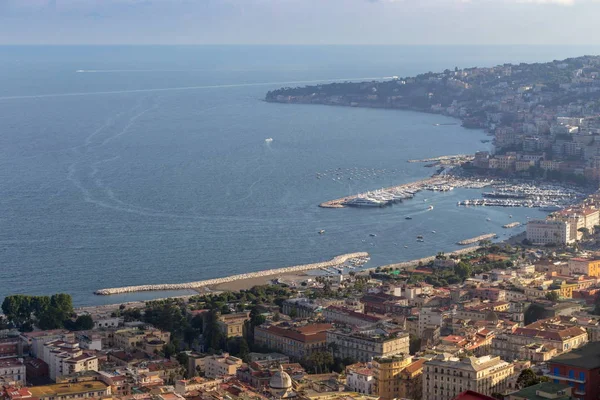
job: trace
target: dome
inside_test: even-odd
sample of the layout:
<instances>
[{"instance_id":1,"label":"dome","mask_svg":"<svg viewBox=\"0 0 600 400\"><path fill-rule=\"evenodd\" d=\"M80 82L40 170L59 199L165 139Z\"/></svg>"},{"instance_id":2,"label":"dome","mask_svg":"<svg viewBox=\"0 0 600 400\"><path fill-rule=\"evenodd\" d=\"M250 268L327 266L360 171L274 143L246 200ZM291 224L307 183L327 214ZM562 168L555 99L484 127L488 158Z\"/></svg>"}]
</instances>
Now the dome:
<instances>
[{"instance_id":1,"label":"dome","mask_svg":"<svg viewBox=\"0 0 600 400\"><path fill-rule=\"evenodd\" d=\"M486 314L485 319L485 321L488 321L496 323L499 319L497 314L493 311L491 310Z\"/></svg>"},{"instance_id":2,"label":"dome","mask_svg":"<svg viewBox=\"0 0 600 400\"><path fill-rule=\"evenodd\" d=\"M288 373L284 372L282 367L280 364L280 369L271 377L269 385L271 389L286 390L291 389L292 385L292 380Z\"/></svg>"}]
</instances>

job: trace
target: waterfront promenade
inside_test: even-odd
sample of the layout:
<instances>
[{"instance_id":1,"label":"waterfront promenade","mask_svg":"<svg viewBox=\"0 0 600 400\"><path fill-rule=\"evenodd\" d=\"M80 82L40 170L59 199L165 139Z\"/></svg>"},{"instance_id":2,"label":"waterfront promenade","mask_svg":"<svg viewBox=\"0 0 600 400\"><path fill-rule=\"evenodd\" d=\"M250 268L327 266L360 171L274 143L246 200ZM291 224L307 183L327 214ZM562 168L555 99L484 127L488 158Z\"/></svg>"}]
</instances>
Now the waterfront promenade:
<instances>
[{"instance_id":1,"label":"waterfront promenade","mask_svg":"<svg viewBox=\"0 0 600 400\"><path fill-rule=\"evenodd\" d=\"M365 252L356 252L337 256L329 261L315 263L268 270L230 276L226 277L186 283L168 284L143 285L101 289L93 292L98 295L109 295L138 292L147 291L182 290L193 289L224 284L238 280L244 280L262 277L302 272L329 267L339 266L350 260L365 258L370 255Z\"/></svg>"}]
</instances>

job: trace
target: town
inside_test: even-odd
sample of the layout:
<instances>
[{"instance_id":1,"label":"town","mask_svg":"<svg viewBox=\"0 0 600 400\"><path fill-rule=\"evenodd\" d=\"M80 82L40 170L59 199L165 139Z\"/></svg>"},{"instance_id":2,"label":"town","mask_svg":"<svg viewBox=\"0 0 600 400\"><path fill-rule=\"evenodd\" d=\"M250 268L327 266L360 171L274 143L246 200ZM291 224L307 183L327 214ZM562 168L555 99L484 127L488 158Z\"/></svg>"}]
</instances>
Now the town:
<instances>
[{"instance_id":1,"label":"town","mask_svg":"<svg viewBox=\"0 0 600 400\"><path fill-rule=\"evenodd\" d=\"M493 233L470 239L457 237L457 244L474 246L445 254L432 247L432 257L374 268L362 268L368 253L352 253L327 262L185 284L181 287L197 289L197 295L107 306L74 308L69 294L60 293L50 296L11 295L4 298L0 320L0 398L8 400L64 400L86 398L126 400L226 399L369 400L566 399L598 400L600 393L600 195L597 191L600 176L600 57L587 56L542 64L503 65L491 68L456 69L381 82L346 83L282 89L267 94L267 101L418 110L460 118L464 126L488 131L495 151L422 160L440 168L424 187L410 190L445 190L453 184L477 189L496 183L481 198L462 201L463 206L519 206L544 208L551 213L546 218L512 222L503 226L508 229L527 224L524 233L503 242L492 242ZM98 290L103 295L180 287L145 285ZM234 288L222 287L254 278L266 280L259 285ZM324 207L341 208L353 199L346 198L324 203ZM322 268L327 274L288 274ZM383 196L379 202L397 201ZM395 195L408 198L407 191Z\"/></svg>"}]
</instances>

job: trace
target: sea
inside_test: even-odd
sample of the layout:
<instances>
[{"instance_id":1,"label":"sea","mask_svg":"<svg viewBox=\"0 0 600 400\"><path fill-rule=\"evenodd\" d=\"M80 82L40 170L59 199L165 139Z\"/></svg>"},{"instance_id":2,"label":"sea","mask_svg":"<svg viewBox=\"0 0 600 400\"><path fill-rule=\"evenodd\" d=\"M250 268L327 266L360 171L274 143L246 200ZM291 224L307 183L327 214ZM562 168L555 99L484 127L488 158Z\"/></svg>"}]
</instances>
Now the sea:
<instances>
[{"instance_id":1,"label":"sea","mask_svg":"<svg viewBox=\"0 0 600 400\"><path fill-rule=\"evenodd\" d=\"M600 52L600 47L510 46L7 46L0 49L0 298L12 294L48 295L58 292L70 293L76 306L116 303L191 293L187 291L134 293L114 296L94 296L95 289L140 284L179 283L326 260L343 253L368 251L372 257L367 266L384 265L457 249L456 241L495 231L502 239L523 229L502 229L503 224L546 215L535 209L457 207L457 201L480 196L481 189L460 189L443 193L422 192L406 202L379 209L321 209L318 203L343 196L422 179L434 173L432 169L406 160L492 149L485 131L464 129L454 119L437 115L404 111L265 103L265 92L282 87L341 81L368 81L461 67L544 61ZM415 235L423 235L426 241L417 243Z\"/></svg>"}]
</instances>

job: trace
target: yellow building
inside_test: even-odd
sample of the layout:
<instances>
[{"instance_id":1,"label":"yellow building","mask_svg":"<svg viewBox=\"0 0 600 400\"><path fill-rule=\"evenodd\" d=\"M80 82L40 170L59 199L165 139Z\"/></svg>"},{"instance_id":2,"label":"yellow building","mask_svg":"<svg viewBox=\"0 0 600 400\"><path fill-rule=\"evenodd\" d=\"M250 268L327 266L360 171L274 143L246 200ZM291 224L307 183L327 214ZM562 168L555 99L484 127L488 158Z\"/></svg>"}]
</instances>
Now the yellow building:
<instances>
[{"instance_id":1,"label":"yellow building","mask_svg":"<svg viewBox=\"0 0 600 400\"><path fill-rule=\"evenodd\" d=\"M424 362L427 360L421 359L415 361L411 356L392 356L373 359L374 380L373 387L373 394L379 396L381 400L391 400L397 398L420 398L421 392L421 378Z\"/></svg>"},{"instance_id":2,"label":"yellow building","mask_svg":"<svg viewBox=\"0 0 600 400\"><path fill-rule=\"evenodd\" d=\"M249 317L249 313L237 313L235 314L225 314L220 316L217 323L223 335L229 338L235 337L239 337L243 336L244 332L244 326Z\"/></svg>"},{"instance_id":3,"label":"yellow building","mask_svg":"<svg viewBox=\"0 0 600 400\"><path fill-rule=\"evenodd\" d=\"M41 400L60 400L86 398L99 398L112 395L110 386L100 381L84 381L86 382L74 383L63 383L39 386L29 387L26 389L31 393L31 397Z\"/></svg>"},{"instance_id":4,"label":"yellow building","mask_svg":"<svg viewBox=\"0 0 600 400\"><path fill-rule=\"evenodd\" d=\"M113 332L113 348L127 349L140 348L145 347L148 342L160 341L164 342L162 345L170 343L170 333L159 330L154 328L141 330L137 328L132 328L128 329L124 329Z\"/></svg>"},{"instance_id":5,"label":"yellow building","mask_svg":"<svg viewBox=\"0 0 600 400\"><path fill-rule=\"evenodd\" d=\"M578 274L586 275L594 277L600 277L600 260L595 260L584 258L574 258L568 261L569 271L571 275Z\"/></svg>"},{"instance_id":6,"label":"yellow building","mask_svg":"<svg viewBox=\"0 0 600 400\"><path fill-rule=\"evenodd\" d=\"M472 390L489 396L495 392L503 393L508 387L508 381L514 373L514 366L502 360L498 357L487 356L479 357L471 357L460 359L441 354L433 359L424 363L422 385L423 389L422 400L449 400L466 390Z\"/></svg>"},{"instance_id":7,"label":"yellow building","mask_svg":"<svg viewBox=\"0 0 600 400\"><path fill-rule=\"evenodd\" d=\"M222 355L215 355L206 357L205 366L206 367L205 374L206 378L216 378L226 376L234 376L236 373L238 368L242 366L243 361L239 358L231 356L227 353L223 353Z\"/></svg>"}]
</instances>

